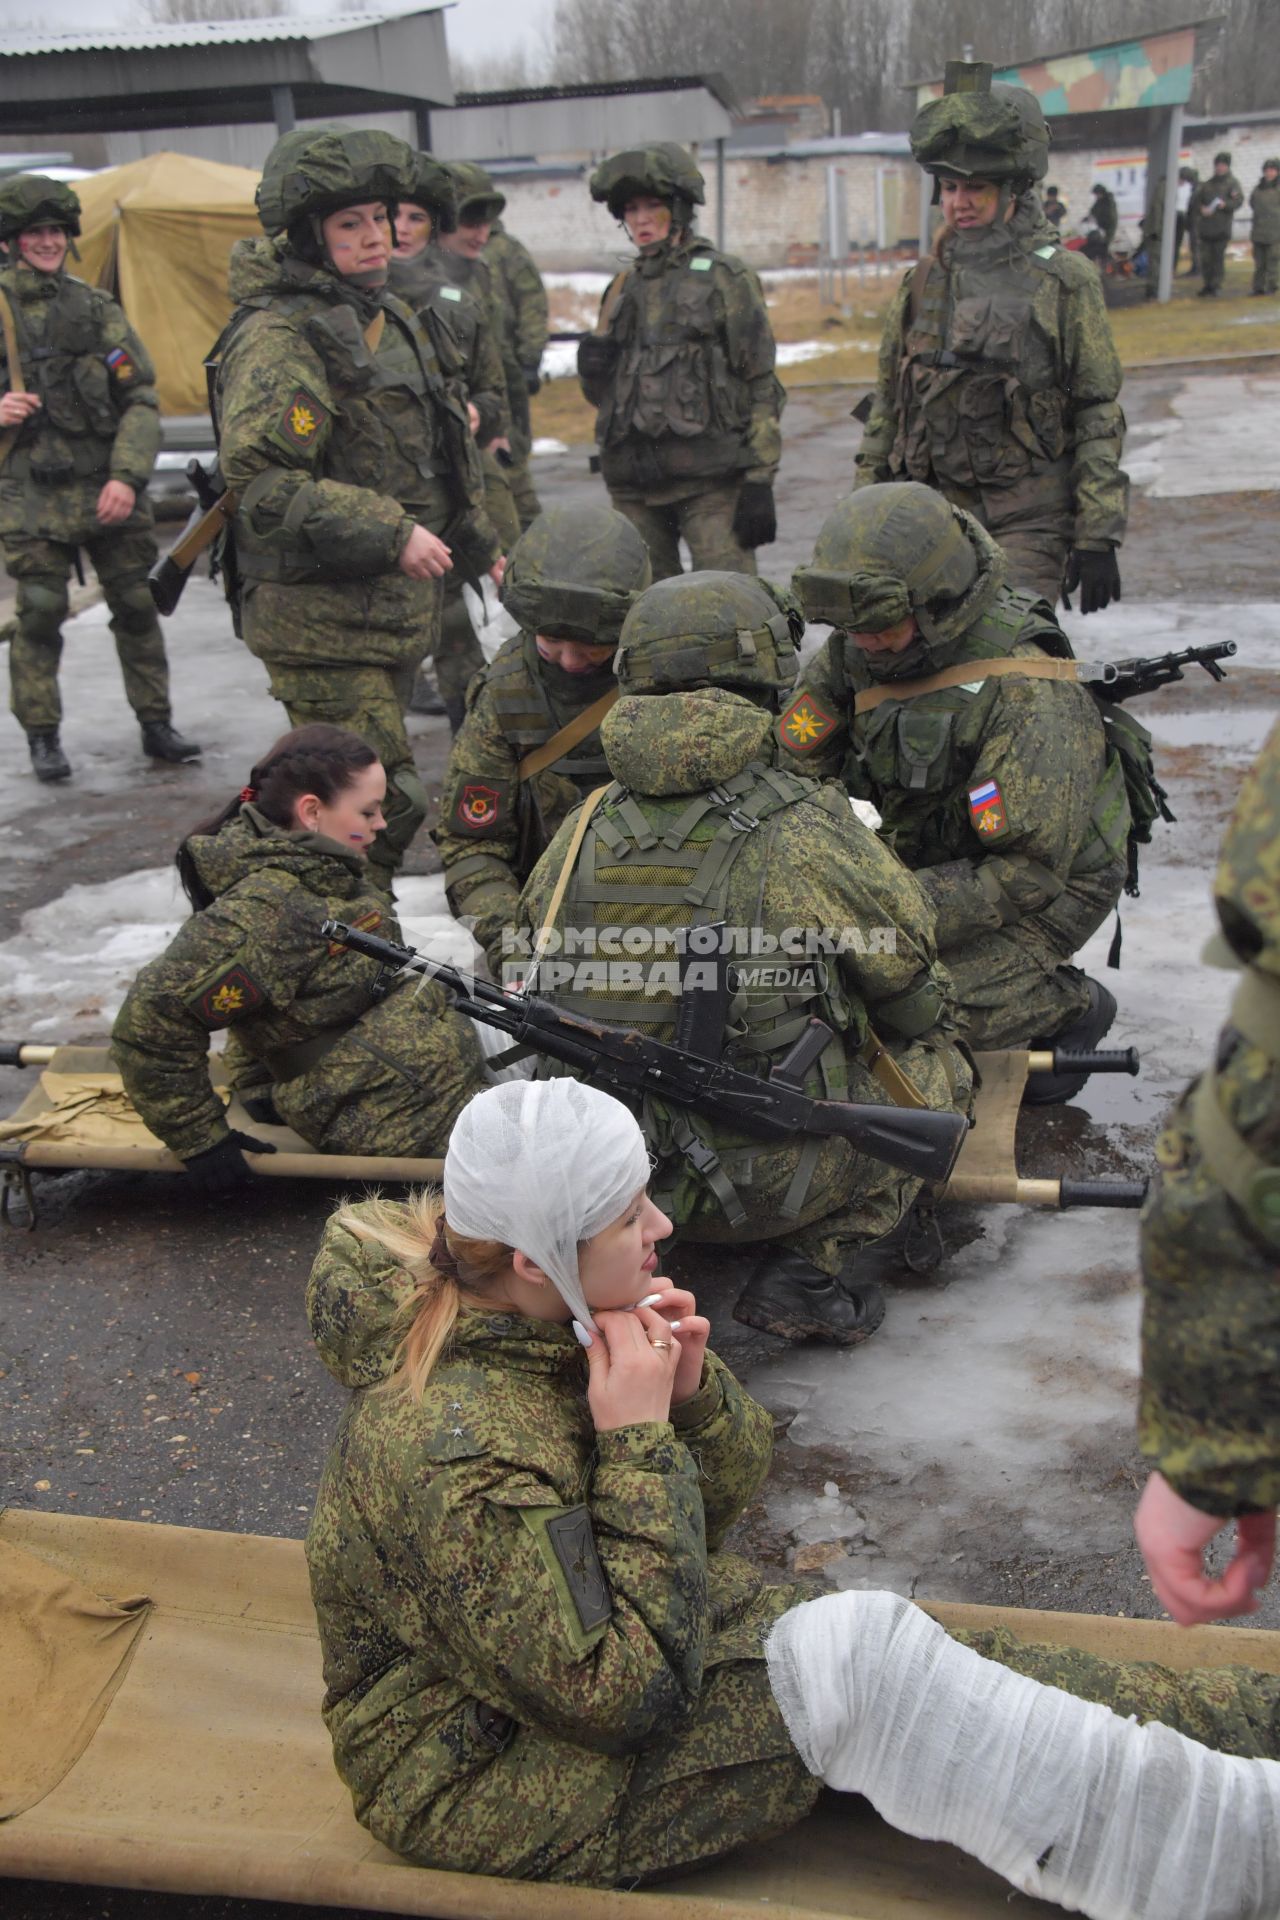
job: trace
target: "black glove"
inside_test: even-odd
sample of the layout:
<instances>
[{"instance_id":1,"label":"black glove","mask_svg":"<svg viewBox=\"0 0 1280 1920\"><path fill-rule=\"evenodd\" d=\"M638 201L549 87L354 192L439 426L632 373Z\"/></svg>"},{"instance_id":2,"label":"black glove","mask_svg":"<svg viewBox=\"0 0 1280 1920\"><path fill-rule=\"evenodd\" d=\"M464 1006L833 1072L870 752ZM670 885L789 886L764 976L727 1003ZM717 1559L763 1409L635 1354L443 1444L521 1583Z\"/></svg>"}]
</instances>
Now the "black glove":
<instances>
[{"instance_id":1,"label":"black glove","mask_svg":"<svg viewBox=\"0 0 1280 1920\"><path fill-rule=\"evenodd\" d=\"M617 360L618 348L614 340L606 335L590 333L584 335L578 343L577 368L579 376L584 382L595 381L606 381L612 377Z\"/></svg>"},{"instance_id":2,"label":"black glove","mask_svg":"<svg viewBox=\"0 0 1280 1920\"><path fill-rule=\"evenodd\" d=\"M767 482L744 481L741 486L732 520L732 532L740 545L749 550L774 542L777 535L777 521L772 485Z\"/></svg>"},{"instance_id":3,"label":"black glove","mask_svg":"<svg viewBox=\"0 0 1280 1920\"><path fill-rule=\"evenodd\" d=\"M1085 615L1105 609L1112 600L1119 601L1121 597L1121 582L1115 548L1099 551L1074 548L1069 555L1062 592L1063 606L1071 610L1070 593L1078 588L1080 612Z\"/></svg>"},{"instance_id":4,"label":"black glove","mask_svg":"<svg viewBox=\"0 0 1280 1920\"><path fill-rule=\"evenodd\" d=\"M540 390L542 383L539 364L523 366L522 370L528 395L531 397L537 394Z\"/></svg>"},{"instance_id":5,"label":"black glove","mask_svg":"<svg viewBox=\"0 0 1280 1920\"><path fill-rule=\"evenodd\" d=\"M244 1152L273 1153L277 1150L272 1144L232 1129L212 1147L188 1158L185 1162L186 1170L199 1190L208 1195L221 1194L250 1183L255 1177L243 1158Z\"/></svg>"}]
</instances>

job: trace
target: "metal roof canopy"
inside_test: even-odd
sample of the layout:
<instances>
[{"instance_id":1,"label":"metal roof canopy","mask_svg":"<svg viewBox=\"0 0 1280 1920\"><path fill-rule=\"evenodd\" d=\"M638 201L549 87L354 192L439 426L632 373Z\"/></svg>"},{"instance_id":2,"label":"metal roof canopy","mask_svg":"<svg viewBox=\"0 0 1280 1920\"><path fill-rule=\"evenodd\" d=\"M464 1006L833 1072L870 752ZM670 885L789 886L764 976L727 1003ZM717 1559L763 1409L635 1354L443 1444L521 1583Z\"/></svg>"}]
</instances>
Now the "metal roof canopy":
<instances>
[{"instance_id":1,"label":"metal roof canopy","mask_svg":"<svg viewBox=\"0 0 1280 1920\"><path fill-rule=\"evenodd\" d=\"M459 94L453 107L431 113L431 148L442 159L483 161L578 152L610 152L660 141L708 142L726 139L731 131L731 95L719 75L698 75L587 85Z\"/></svg>"},{"instance_id":2,"label":"metal roof canopy","mask_svg":"<svg viewBox=\"0 0 1280 1920\"><path fill-rule=\"evenodd\" d=\"M1023 87L1035 94L1050 124L1053 146L1063 151L1114 144L1147 148L1149 182L1176 177L1183 137L1185 106L1190 99L1198 65L1207 45L1221 30L1223 17L1216 14L1129 38L1078 48L994 70L995 83ZM1158 296L1162 303L1171 297L1176 194L1166 192ZM908 83L919 107L941 94L944 82L934 78ZM920 209L921 247L927 245L931 188L928 175L922 174Z\"/></svg>"},{"instance_id":3,"label":"metal roof canopy","mask_svg":"<svg viewBox=\"0 0 1280 1920\"><path fill-rule=\"evenodd\" d=\"M0 120L7 133L110 132L270 122L286 132L296 121L449 104L453 101L443 10L449 0L425 0L412 13L337 15L308 22L288 18L150 29L145 32L50 34L10 31L0 56Z\"/></svg>"}]
</instances>

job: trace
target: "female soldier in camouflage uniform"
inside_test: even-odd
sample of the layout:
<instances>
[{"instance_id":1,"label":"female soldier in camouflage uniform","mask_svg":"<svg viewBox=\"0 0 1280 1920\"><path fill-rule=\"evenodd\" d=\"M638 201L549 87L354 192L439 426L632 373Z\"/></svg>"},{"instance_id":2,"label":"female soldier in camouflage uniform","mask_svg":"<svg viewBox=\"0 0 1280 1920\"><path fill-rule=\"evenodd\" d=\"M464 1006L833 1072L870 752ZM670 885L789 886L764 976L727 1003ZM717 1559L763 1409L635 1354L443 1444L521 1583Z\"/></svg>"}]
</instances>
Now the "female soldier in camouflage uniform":
<instances>
[{"instance_id":1,"label":"female soldier in camouflage uniform","mask_svg":"<svg viewBox=\"0 0 1280 1920\"><path fill-rule=\"evenodd\" d=\"M275 1113L316 1147L334 1153L421 1155L441 1152L458 1111L488 1082L479 1041L469 1021L450 1009L439 986L391 988L377 965L321 939L320 924L330 916L398 940L396 918L369 877L367 853L383 820L384 773L371 746L349 731L315 724L282 736L263 759L236 800L182 843L178 867L195 911L163 954L141 969L114 1024L113 1049L128 1094L143 1119L209 1191L251 1178L240 1150L271 1150L230 1129L207 1072L210 1035L226 1029L271 1081Z\"/></svg>"},{"instance_id":2,"label":"female soldier in camouflage uniform","mask_svg":"<svg viewBox=\"0 0 1280 1920\"><path fill-rule=\"evenodd\" d=\"M606 1094L562 1081L490 1090L461 1115L445 1165L444 1195L345 1207L328 1225L307 1292L308 1319L323 1362L354 1394L323 1475L306 1547L325 1670L324 1714L357 1817L382 1845L424 1867L519 1879L628 1887L774 1836L810 1811L823 1769L776 1694L775 1636L835 1607L853 1622L846 1651L873 1761L858 1786L875 1800L887 1774L945 1773L943 1792L919 1797L906 1830L959 1840L1030 1891L1054 1893L1088 1816L1105 1827L1116 1782L1078 1730L1144 1748L1140 1734L986 1665L894 1594L838 1594L807 1607L808 1588L770 1579L721 1544L769 1470L771 1420L706 1347L709 1329L691 1294L657 1274L657 1245L671 1226L644 1189L648 1162L639 1130ZM1006 1665L1248 1757L1275 1752L1278 1679L1239 1668L1176 1674L1018 1642L1010 1636L974 1635ZM989 1702L1000 1687L1061 1729L1016 1767ZM1165 1733L1150 1775L1136 1770L1159 1810L1189 1753ZM963 1731L938 1696L957 1664L976 1704ZM894 1719L880 1695L883 1672L916 1685L916 1712ZM1223 1873L1236 1870L1231 1782L1222 1797ZM930 1823L966 1789L979 1812L948 1825ZM894 1640L933 1642L903 1675ZM1243 1919L1275 1909L1244 1900L1214 1909ZM1245 1867L1266 1842L1261 1830L1239 1836ZM1094 1916L1140 1910L1064 1898ZM1041 1806L1029 1820L1019 1804L1039 1786ZM994 1860L976 1838L1002 1842Z\"/></svg>"},{"instance_id":3,"label":"female soldier in camouflage uniform","mask_svg":"<svg viewBox=\"0 0 1280 1920\"><path fill-rule=\"evenodd\" d=\"M1121 594L1116 550L1124 538L1129 482L1119 466L1125 422L1118 401L1122 376L1095 268L1061 243L1042 213L1034 184L1048 169L1049 132L1039 104L1025 89L1000 85L984 91L950 93L922 107L911 130L912 153L938 183L945 220L931 253L908 273L886 317L875 394L856 462L855 487L892 480L922 481L970 512L1006 549L1012 584L1055 602L1060 588L1079 586L1082 612L1099 610Z\"/></svg>"},{"instance_id":4,"label":"female soldier in camouflage uniform","mask_svg":"<svg viewBox=\"0 0 1280 1920\"><path fill-rule=\"evenodd\" d=\"M516 958L508 938L519 922L519 894L540 855L566 815L607 773L598 728L617 691L611 663L623 620L634 599L650 584L650 559L641 537L622 516L604 508L558 508L543 513L517 542L505 574L501 599L523 630L501 648L472 691L467 717L454 745L443 781L440 823L432 832L442 858L451 910L469 923L496 980Z\"/></svg>"},{"instance_id":5,"label":"female soldier in camouflage uniform","mask_svg":"<svg viewBox=\"0 0 1280 1920\"><path fill-rule=\"evenodd\" d=\"M281 138L268 158L256 200L268 238L239 244L232 257L231 295L240 305L224 340L217 392L222 472L240 503L234 531L245 642L268 667L273 692L297 725L320 720L349 726L373 744L388 775L386 824L369 857L387 885L428 808L402 721L415 670L439 635L440 583L451 567L492 567L498 546L482 510L480 470L457 380L462 364L451 332L427 325L385 288L392 243L388 210L414 185L415 155L403 142L374 130L298 130Z\"/></svg>"},{"instance_id":6,"label":"female soldier in camouflage uniform","mask_svg":"<svg viewBox=\"0 0 1280 1920\"><path fill-rule=\"evenodd\" d=\"M27 735L34 771L43 782L67 779L72 771L58 739L62 710L57 679L68 575L81 547L88 554L107 600L127 697L141 725L144 752L175 763L198 757L200 748L172 728L166 650L146 579L157 552L146 493L160 436L153 370L145 350L114 299L64 272L69 244L80 231L80 202L68 186L42 175L25 174L0 186L0 240L8 249L8 264L0 270L0 302L6 303L12 329L0 327L0 528L7 572L17 581L16 616L10 647L11 708ZM16 347L22 380L11 361Z\"/></svg>"},{"instance_id":7,"label":"female soldier in camouflage uniform","mask_svg":"<svg viewBox=\"0 0 1280 1920\"><path fill-rule=\"evenodd\" d=\"M755 550L777 538L773 486L781 455L780 415L786 397L774 373L775 345L759 281L742 261L721 253L693 231L694 208L704 200L704 180L686 149L665 143L606 159L591 176L590 194L623 224L640 254L606 289L597 330L579 343L578 370L585 398L596 408L599 466L614 505L637 526L650 550L656 581L681 572L680 539L689 545L693 570L756 571Z\"/></svg>"}]
</instances>

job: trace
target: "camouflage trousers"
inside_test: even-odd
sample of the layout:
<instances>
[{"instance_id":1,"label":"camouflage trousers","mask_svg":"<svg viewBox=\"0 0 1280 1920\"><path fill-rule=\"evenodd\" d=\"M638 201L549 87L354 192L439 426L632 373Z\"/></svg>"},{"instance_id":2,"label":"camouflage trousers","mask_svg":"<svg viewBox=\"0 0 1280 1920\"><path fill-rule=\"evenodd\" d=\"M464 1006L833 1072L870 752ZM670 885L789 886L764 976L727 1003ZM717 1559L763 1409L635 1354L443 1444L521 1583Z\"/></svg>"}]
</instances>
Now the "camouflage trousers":
<instances>
[{"instance_id":1,"label":"camouflage trousers","mask_svg":"<svg viewBox=\"0 0 1280 1920\"><path fill-rule=\"evenodd\" d=\"M430 811L427 795L418 774L403 720L413 683L413 667L285 667L267 660L271 694L285 706L291 726L326 723L347 728L361 736L376 751L387 775L387 792L383 810L387 822L369 850L368 861L382 885L389 887L412 839Z\"/></svg>"},{"instance_id":2,"label":"camouflage trousers","mask_svg":"<svg viewBox=\"0 0 1280 1920\"><path fill-rule=\"evenodd\" d=\"M1208 238L1202 234L1200 240L1200 268L1204 289L1212 291L1219 291L1223 284L1225 272L1225 262L1228 238Z\"/></svg>"},{"instance_id":3,"label":"camouflage trousers","mask_svg":"<svg viewBox=\"0 0 1280 1920\"><path fill-rule=\"evenodd\" d=\"M475 674L484 666L484 654L478 642L463 597L463 582L454 574L446 576L440 632L432 657L439 692L455 732L461 721L466 692ZM481 457L484 472L485 512L502 542L504 552L509 554L523 527L512 490L516 467L502 468L492 452L484 452ZM532 517L539 511L535 500Z\"/></svg>"},{"instance_id":4,"label":"camouflage trousers","mask_svg":"<svg viewBox=\"0 0 1280 1920\"><path fill-rule=\"evenodd\" d=\"M530 467L532 432L529 398L522 369L513 365L507 367L508 404L512 425L510 435L511 465L502 469L518 517L520 531L525 530L542 510L533 482ZM500 536L505 538L501 524L493 520Z\"/></svg>"},{"instance_id":5,"label":"camouflage trousers","mask_svg":"<svg viewBox=\"0 0 1280 1920\"><path fill-rule=\"evenodd\" d=\"M668 502L654 502L638 494L611 492L611 505L638 529L650 553L654 582L681 574L680 539L689 547L692 571L717 570L755 575L758 571L755 552L739 544L732 527L740 489L739 479L730 482L707 486L697 493Z\"/></svg>"},{"instance_id":6,"label":"camouflage trousers","mask_svg":"<svg viewBox=\"0 0 1280 1920\"><path fill-rule=\"evenodd\" d=\"M1253 293L1273 294L1280 290L1280 241L1254 242L1252 248L1254 266L1252 288Z\"/></svg>"},{"instance_id":7,"label":"camouflage trousers","mask_svg":"<svg viewBox=\"0 0 1280 1920\"><path fill-rule=\"evenodd\" d=\"M1042 596L1053 607L1058 603L1074 530L1074 509L1070 506L1064 464L1059 462L1036 482L1001 490L984 490L935 482L946 499L972 513L1000 545L1008 563L1008 585Z\"/></svg>"},{"instance_id":8,"label":"camouflage trousers","mask_svg":"<svg viewBox=\"0 0 1280 1920\"><path fill-rule=\"evenodd\" d=\"M4 540L5 566L17 583L16 614L10 645L11 710L27 733L57 729L63 716L57 676L63 647L61 628L68 612L67 580L75 561L77 544L12 534ZM146 578L157 552L148 517L136 514L129 525L95 532L79 542L95 570L111 615L111 626L128 702L141 723L167 722L170 718L169 675L164 642Z\"/></svg>"}]
</instances>

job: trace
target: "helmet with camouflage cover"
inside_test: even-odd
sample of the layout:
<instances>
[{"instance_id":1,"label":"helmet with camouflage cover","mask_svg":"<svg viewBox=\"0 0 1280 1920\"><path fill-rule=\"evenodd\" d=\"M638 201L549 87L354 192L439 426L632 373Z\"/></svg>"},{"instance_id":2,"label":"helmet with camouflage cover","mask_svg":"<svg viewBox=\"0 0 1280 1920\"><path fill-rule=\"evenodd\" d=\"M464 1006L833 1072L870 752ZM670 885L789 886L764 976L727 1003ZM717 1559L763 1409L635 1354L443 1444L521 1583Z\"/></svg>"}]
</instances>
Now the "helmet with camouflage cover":
<instances>
[{"instance_id":1,"label":"helmet with camouflage cover","mask_svg":"<svg viewBox=\"0 0 1280 1920\"><path fill-rule=\"evenodd\" d=\"M561 507L545 510L530 525L512 549L500 590L501 602L524 631L590 646L616 646L627 613L651 580L651 562L645 543L630 522L611 508L593 506L584 509Z\"/></svg>"},{"instance_id":2,"label":"helmet with camouflage cover","mask_svg":"<svg viewBox=\"0 0 1280 1920\"><path fill-rule=\"evenodd\" d=\"M1262 171L1273 170L1280 172L1280 157L1272 156L1265 159L1262 163Z\"/></svg>"},{"instance_id":3,"label":"helmet with camouflage cover","mask_svg":"<svg viewBox=\"0 0 1280 1920\"><path fill-rule=\"evenodd\" d=\"M261 223L268 236L288 233L291 241L305 231L307 217L322 217L346 206L381 201L392 211L400 198L409 193L414 176L416 156L407 143L378 129L333 127L299 128L281 137L269 153L255 197Z\"/></svg>"},{"instance_id":4,"label":"helmet with camouflage cover","mask_svg":"<svg viewBox=\"0 0 1280 1920\"><path fill-rule=\"evenodd\" d=\"M759 578L734 572L705 571L661 579L641 595L624 622L614 668L623 694L656 694L716 686L744 692L772 707L794 684L798 664L797 643L803 632L803 617L794 595Z\"/></svg>"},{"instance_id":5,"label":"helmet with camouflage cover","mask_svg":"<svg viewBox=\"0 0 1280 1920\"><path fill-rule=\"evenodd\" d=\"M921 483L874 484L844 496L819 532L812 562L793 573L793 586L808 620L856 633L882 633L913 615L929 656L937 662L990 604L1005 579L1005 558L992 538L973 517Z\"/></svg>"},{"instance_id":6,"label":"helmet with camouflage cover","mask_svg":"<svg viewBox=\"0 0 1280 1920\"><path fill-rule=\"evenodd\" d=\"M991 69L983 63L955 62L948 65L945 93L921 106L910 129L911 150L920 167L933 174L946 173L962 178L978 178L1023 188L1047 175L1050 133L1040 102L1028 89L990 81Z\"/></svg>"},{"instance_id":7,"label":"helmet with camouflage cover","mask_svg":"<svg viewBox=\"0 0 1280 1920\"><path fill-rule=\"evenodd\" d=\"M432 217L434 234L456 230L458 209L454 180L448 167L429 153L419 152L414 155L412 185L403 191L402 198L426 210Z\"/></svg>"},{"instance_id":8,"label":"helmet with camouflage cover","mask_svg":"<svg viewBox=\"0 0 1280 1920\"><path fill-rule=\"evenodd\" d=\"M69 186L48 176L36 173L20 173L6 180L0 186L0 243L6 243L28 228L38 225L58 225L74 238L81 233L79 199Z\"/></svg>"},{"instance_id":9,"label":"helmet with camouflage cover","mask_svg":"<svg viewBox=\"0 0 1280 1920\"><path fill-rule=\"evenodd\" d=\"M694 206L705 203L705 182L689 151L676 143L662 142L646 148L627 150L607 158L594 170L589 183L592 200L605 203L614 219L621 220L628 200L647 195L669 203L675 226L685 228L692 223Z\"/></svg>"},{"instance_id":10,"label":"helmet with camouflage cover","mask_svg":"<svg viewBox=\"0 0 1280 1920\"><path fill-rule=\"evenodd\" d=\"M506 205L506 198L497 188L492 178L482 167L470 162L449 162L448 169L454 188L459 222L474 225L490 223L502 213Z\"/></svg>"}]
</instances>

